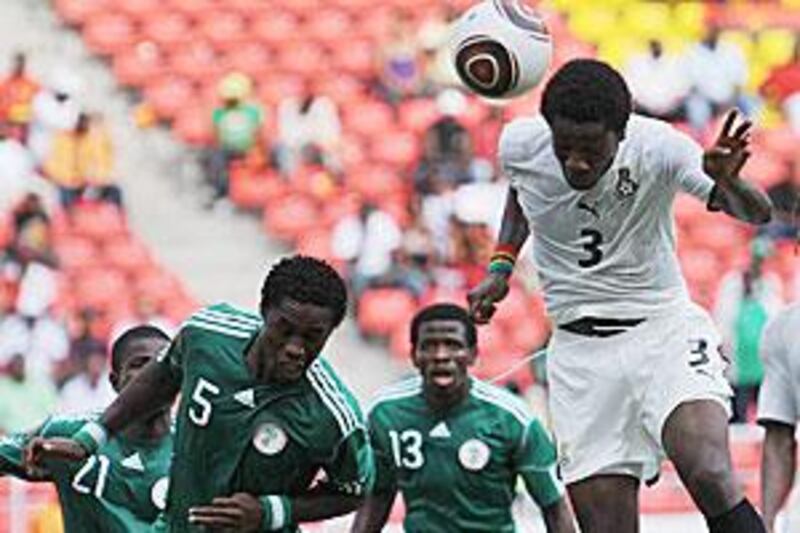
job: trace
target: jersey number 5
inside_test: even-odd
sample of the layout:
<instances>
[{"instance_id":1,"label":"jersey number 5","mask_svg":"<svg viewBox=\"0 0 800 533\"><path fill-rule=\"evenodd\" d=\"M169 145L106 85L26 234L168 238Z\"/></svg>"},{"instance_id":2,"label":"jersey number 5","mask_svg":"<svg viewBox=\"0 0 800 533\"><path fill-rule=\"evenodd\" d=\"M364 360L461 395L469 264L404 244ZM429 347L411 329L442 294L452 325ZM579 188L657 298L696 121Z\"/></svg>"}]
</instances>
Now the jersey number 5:
<instances>
[{"instance_id":1,"label":"jersey number 5","mask_svg":"<svg viewBox=\"0 0 800 533\"><path fill-rule=\"evenodd\" d=\"M389 433L395 463L398 468L403 467L409 469L419 469L424 463L424 459L421 451L422 441L422 434L416 430L406 430L402 432L391 430Z\"/></svg>"},{"instance_id":2,"label":"jersey number 5","mask_svg":"<svg viewBox=\"0 0 800 533\"><path fill-rule=\"evenodd\" d=\"M581 239L582 241L581 246L590 256L578 260L579 267L588 268L597 265L602 260L603 256L600 246L603 242L603 236L599 231L589 228L583 228L580 232Z\"/></svg>"},{"instance_id":3,"label":"jersey number 5","mask_svg":"<svg viewBox=\"0 0 800 533\"><path fill-rule=\"evenodd\" d=\"M197 425L202 427L207 425L211 416L212 406L207 396L219 394L220 390L218 386L203 378L199 378L192 394L192 400L193 404L188 408L188 415L191 421Z\"/></svg>"}]
</instances>

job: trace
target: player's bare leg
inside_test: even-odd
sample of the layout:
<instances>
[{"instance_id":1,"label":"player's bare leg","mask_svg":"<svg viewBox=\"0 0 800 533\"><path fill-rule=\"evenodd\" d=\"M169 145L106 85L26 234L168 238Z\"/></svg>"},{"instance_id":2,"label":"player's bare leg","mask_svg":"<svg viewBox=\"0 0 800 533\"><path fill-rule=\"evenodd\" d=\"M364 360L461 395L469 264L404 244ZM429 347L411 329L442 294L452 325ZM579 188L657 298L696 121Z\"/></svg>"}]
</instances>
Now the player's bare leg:
<instances>
[{"instance_id":1,"label":"player's bare leg","mask_svg":"<svg viewBox=\"0 0 800 533\"><path fill-rule=\"evenodd\" d=\"M638 502L639 482L635 477L624 475L597 475L568 485L568 492L582 533L638 533L639 529L638 512Z\"/></svg>"},{"instance_id":2,"label":"player's bare leg","mask_svg":"<svg viewBox=\"0 0 800 533\"><path fill-rule=\"evenodd\" d=\"M681 404L668 417L663 429L663 444L667 454L674 464L680 477L696 504L707 520L711 533L752 533L765 532L763 523L753 507L744 497L734 475L729 448L727 414L721 405L712 400L698 400Z\"/></svg>"}]
</instances>

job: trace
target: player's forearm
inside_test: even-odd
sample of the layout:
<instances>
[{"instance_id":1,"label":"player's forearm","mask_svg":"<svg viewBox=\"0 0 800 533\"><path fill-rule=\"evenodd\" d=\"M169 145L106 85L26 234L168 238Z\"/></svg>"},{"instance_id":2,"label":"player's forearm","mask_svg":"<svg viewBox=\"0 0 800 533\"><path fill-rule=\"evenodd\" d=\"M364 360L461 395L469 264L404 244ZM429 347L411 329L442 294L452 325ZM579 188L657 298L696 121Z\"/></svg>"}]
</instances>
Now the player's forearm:
<instances>
[{"instance_id":1,"label":"player's forearm","mask_svg":"<svg viewBox=\"0 0 800 533\"><path fill-rule=\"evenodd\" d=\"M502 219L500 231L498 237L498 245L508 246L512 247L515 253L519 252L528 237L530 233L528 222L519 204L518 196L515 189L509 187L508 193Z\"/></svg>"},{"instance_id":2,"label":"player's forearm","mask_svg":"<svg viewBox=\"0 0 800 533\"><path fill-rule=\"evenodd\" d=\"M557 502L543 509L542 512L548 533L575 533L575 526L572 514L566 501L566 498L562 498Z\"/></svg>"},{"instance_id":3,"label":"player's forearm","mask_svg":"<svg viewBox=\"0 0 800 533\"><path fill-rule=\"evenodd\" d=\"M772 215L772 205L766 194L754 186L742 179L735 179L731 180L721 180L717 182L712 200L711 205L722 210L729 215L741 221L753 224L764 224L770 222Z\"/></svg>"},{"instance_id":4,"label":"player's forearm","mask_svg":"<svg viewBox=\"0 0 800 533\"><path fill-rule=\"evenodd\" d=\"M107 431L112 434L118 432L137 420L145 418L169 406L174 400L179 388L179 384L163 363L153 361L146 366L124 389L102 415L101 422Z\"/></svg>"},{"instance_id":5,"label":"player's forearm","mask_svg":"<svg viewBox=\"0 0 800 533\"><path fill-rule=\"evenodd\" d=\"M762 471L761 475L762 507L764 519L771 531L776 517L783 505L784 505L794 483L794 474L796 467L796 444L793 427L781 424L770 424L767 430L762 453Z\"/></svg>"},{"instance_id":6,"label":"player's forearm","mask_svg":"<svg viewBox=\"0 0 800 533\"><path fill-rule=\"evenodd\" d=\"M310 522L328 519L346 514L355 510L361 505L364 500L362 496L357 496L323 493L309 493L291 499L292 517L292 521L296 523Z\"/></svg>"},{"instance_id":7,"label":"player's forearm","mask_svg":"<svg viewBox=\"0 0 800 533\"><path fill-rule=\"evenodd\" d=\"M369 496L360 508L357 513L351 528L351 533L378 533L382 530L388 519L396 493L392 492L390 493L374 494Z\"/></svg>"}]
</instances>

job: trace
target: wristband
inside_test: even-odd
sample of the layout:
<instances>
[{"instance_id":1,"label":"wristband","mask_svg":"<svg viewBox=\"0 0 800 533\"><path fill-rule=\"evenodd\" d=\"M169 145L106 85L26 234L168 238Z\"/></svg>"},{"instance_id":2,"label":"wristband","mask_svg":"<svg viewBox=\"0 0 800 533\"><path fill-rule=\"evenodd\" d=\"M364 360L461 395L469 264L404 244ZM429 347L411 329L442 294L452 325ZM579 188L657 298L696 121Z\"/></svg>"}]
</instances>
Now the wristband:
<instances>
[{"instance_id":1,"label":"wristband","mask_svg":"<svg viewBox=\"0 0 800 533\"><path fill-rule=\"evenodd\" d=\"M259 498L262 510L261 531L277 531L282 529L287 525L291 523L291 502L288 497L277 495L267 495Z\"/></svg>"},{"instance_id":2,"label":"wristband","mask_svg":"<svg viewBox=\"0 0 800 533\"><path fill-rule=\"evenodd\" d=\"M514 267L514 263L505 259L501 259L497 258L492 260L489 264L488 269L489 274L498 274L506 276L510 276L512 274Z\"/></svg>"},{"instance_id":3,"label":"wristband","mask_svg":"<svg viewBox=\"0 0 800 533\"><path fill-rule=\"evenodd\" d=\"M500 253L505 253L512 257L512 258L516 258L517 252L514 246L510 244L497 244L495 248L495 252Z\"/></svg>"},{"instance_id":4,"label":"wristband","mask_svg":"<svg viewBox=\"0 0 800 533\"><path fill-rule=\"evenodd\" d=\"M100 422L92 421L83 425L71 438L76 442L90 454L95 453L101 446L107 442L108 438L108 431Z\"/></svg>"}]
</instances>

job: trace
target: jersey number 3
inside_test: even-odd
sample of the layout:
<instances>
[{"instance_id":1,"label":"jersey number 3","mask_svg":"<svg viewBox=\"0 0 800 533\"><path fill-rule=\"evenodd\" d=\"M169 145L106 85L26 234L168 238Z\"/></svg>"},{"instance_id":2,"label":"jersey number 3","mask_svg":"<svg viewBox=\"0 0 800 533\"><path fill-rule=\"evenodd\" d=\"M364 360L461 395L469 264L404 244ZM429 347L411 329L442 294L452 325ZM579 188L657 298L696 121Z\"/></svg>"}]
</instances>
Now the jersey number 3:
<instances>
[{"instance_id":1,"label":"jersey number 3","mask_svg":"<svg viewBox=\"0 0 800 533\"><path fill-rule=\"evenodd\" d=\"M407 430L400 432L392 430L389 433L395 463L398 468L402 467L413 470L418 469L424 464L424 459L421 451L422 441L422 434L416 430Z\"/></svg>"},{"instance_id":2,"label":"jersey number 3","mask_svg":"<svg viewBox=\"0 0 800 533\"><path fill-rule=\"evenodd\" d=\"M599 231L589 228L584 228L580 230L581 242L582 247L590 256L577 260L580 267L587 268L594 266L601 262L603 255L600 247L603 243L603 236Z\"/></svg>"}]
</instances>

